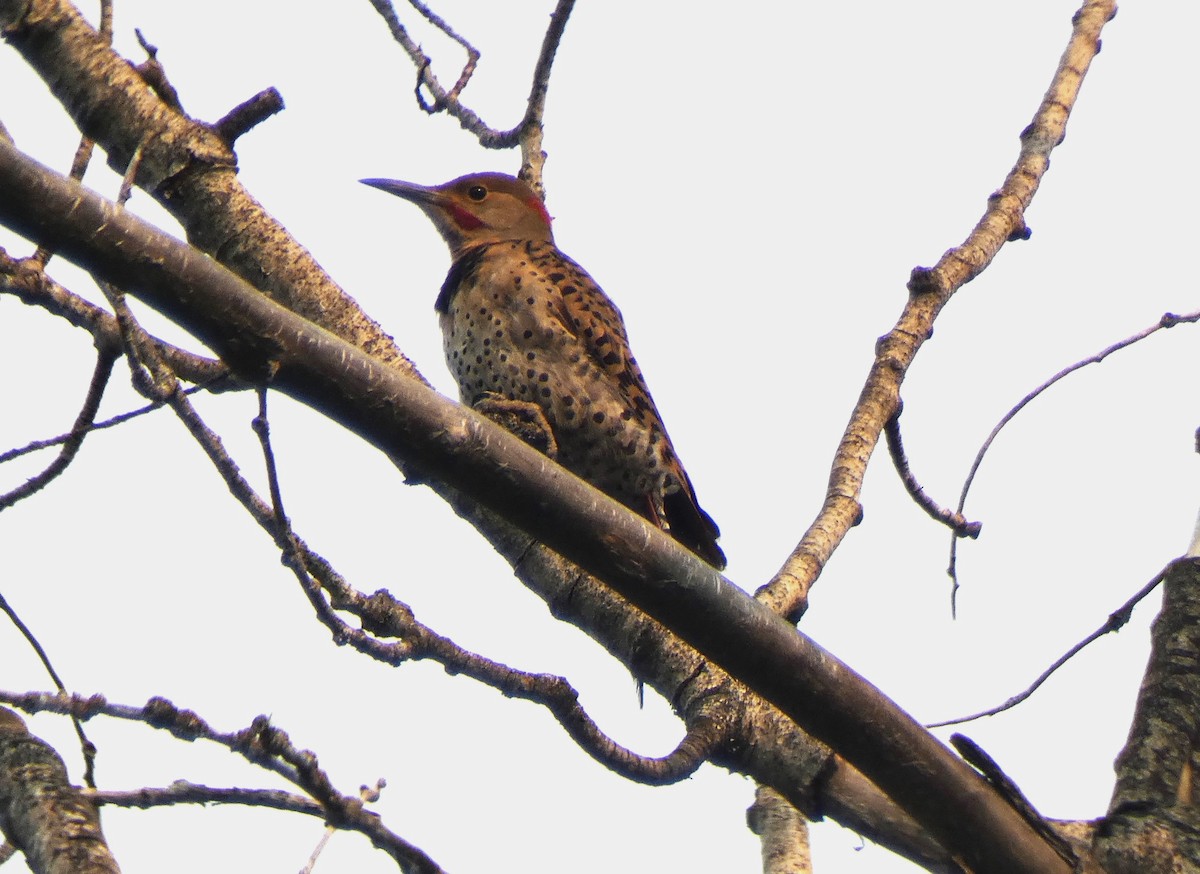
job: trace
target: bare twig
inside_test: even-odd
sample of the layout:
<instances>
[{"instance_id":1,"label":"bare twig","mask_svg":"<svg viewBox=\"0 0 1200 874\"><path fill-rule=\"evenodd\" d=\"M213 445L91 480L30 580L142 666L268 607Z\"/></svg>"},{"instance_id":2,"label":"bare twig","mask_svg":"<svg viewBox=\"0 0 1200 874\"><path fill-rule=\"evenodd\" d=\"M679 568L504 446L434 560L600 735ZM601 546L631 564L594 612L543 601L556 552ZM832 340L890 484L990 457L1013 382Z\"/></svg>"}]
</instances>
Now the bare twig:
<instances>
[{"instance_id":1,"label":"bare twig","mask_svg":"<svg viewBox=\"0 0 1200 874\"><path fill-rule=\"evenodd\" d=\"M252 429L259 439L264 458L264 464L268 479L268 485L275 525L274 535L277 543L281 538L290 540L291 532L289 522L283 506L283 501L273 449L270 441L269 422L267 408L267 388L259 385L256 389L259 404L258 413L252 421Z\"/></svg>"},{"instance_id":2,"label":"bare twig","mask_svg":"<svg viewBox=\"0 0 1200 874\"><path fill-rule=\"evenodd\" d=\"M1195 323L1200 321L1200 310L1181 315L1166 313L1154 324L1130 336L1108 346L1091 356L1076 362L1058 372L1026 395L1002 417L986 438L975 456L961 491L957 509L960 515L964 508L966 500L982 462L1001 431L1014 418L1031 402L1061 380L1084 367L1104 361L1109 355L1133 345L1162 330L1171 328L1183 323ZM951 603L953 608L959 586L957 574L957 554L958 536L952 538L947 572L952 581Z\"/></svg>"},{"instance_id":3,"label":"bare twig","mask_svg":"<svg viewBox=\"0 0 1200 874\"><path fill-rule=\"evenodd\" d=\"M887 421L884 429L890 456L904 486L916 503L932 518L951 528L957 537L977 537L981 528L981 523L968 521L961 513L949 510L938 505L925 492L912 472L903 445L899 422L903 406L902 401L897 401L897 412Z\"/></svg>"},{"instance_id":4,"label":"bare twig","mask_svg":"<svg viewBox=\"0 0 1200 874\"><path fill-rule=\"evenodd\" d=\"M123 808L147 809L184 804L233 804L305 814L324 818L325 811L318 803L304 796L280 790L233 787L212 787L181 780L164 787L145 787L131 791L109 790L94 790L88 795L99 804Z\"/></svg>"},{"instance_id":5,"label":"bare twig","mask_svg":"<svg viewBox=\"0 0 1200 874\"><path fill-rule=\"evenodd\" d=\"M116 357L112 350L102 348L98 350L96 363L84 402L71 429L62 441L62 449L52 462L41 472L16 488L0 496L0 512L41 490L65 471L77 455L87 434L93 430L94 419L111 376Z\"/></svg>"},{"instance_id":6,"label":"bare twig","mask_svg":"<svg viewBox=\"0 0 1200 874\"><path fill-rule=\"evenodd\" d=\"M66 687L41 643L17 613L4 596L0 592L0 611L5 614L34 651L58 691L63 695L67 694ZM79 741L84 764L84 783L90 787L95 788L95 766L96 748L87 737L79 718L72 714L71 721Z\"/></svg>"},{"instance_id":7,"label":"bare twig","mask_svg":"<svg viewBox=\"0 0 1200 874\"><path fill-rule=\"evenodd\" d=\"M409 56L417 70L417 100L422 109L431 113L443 111L456 118L464 129L476 136L483 147L493 149L522 148L522 176L543 196L541 168L545 157L541 150L542 121L553 62L575 0L559 0L551 17L539 54L525 111L519 123L508 131L489 127L475 112L464 105L460 98L480 56L478 51L443 20L417 0L409 0L423 16L467 51L468 60L454 86L447 91L433 72L431 61L400 21L388 0L369 0L387 24L394 38ZM425 101L422 88L432 96L432 102Z\"/></svg>"},{"instance_id":8,"label":"bare twig","mask_svg":"<svg viewBox=\"0 0 1200 874\"><path fill-rule=\"evenodd\" d=\"M29 713L44 711L73 714L84 720L100 714L115 718L140 722L188 741L207 740L225 747L302 788L317 802L315 808L294 801L294 796L264 791L234 790L224 798L205 798L205 787L184 784L176 791L150 790L161 794L117 794L112 803L126 802L122 806L143 806L215 800L282 809L321 816L333 826L363 834L377 847L395 858L406 872L417 874L439 874L443 870L424 852L386 828L378 815L365 809L362 795L343 795L335 789L313 753L295 748L286 732L272 725L266 716L257 717L248 728L234 732L217 732L193 711L180 709L164 698L153 698L143 707L112 704L99 695L89 697L0 691L0 700ZM107 793L95 793L96 800L106 800Z\"/></svg>"},{"instance_id":9,"label":"bare twig","mask_svg":"<svg viewBox=\"0 0 1200 874\"><path fill-rule=\"evenodd\" d=\"M64 319L68 324L89 331L98 347L120 349L120 333L115 317L104 309L71 292L50 278L32 258L14 260L0 247L0 293L10 293L28 305L35 306ZM207 386L209 390L239 389L246 386L233 378L224 364L214 359L192 353L156 338L151 338L159 352L176 372L187 381Z\"/></svg>"},{"instance_id":10,"label":"bare twig","mask_svg":"<svg viewBox=\"0 0 1200 874\"><path fill-rule=\"evenodd\" d=\"M1161 571L1118 609L1109 615L1106 622L1085 638L1077 643L1052 664L1025 690L993 708L970 715L928 724L927 728L936 728L960 724L997 714L1016 706L1028 698L1055 672L1086 647L1104 635L1118 631L1128 623L1134 607L1160 584L1170 566Z\"/></svg>"},{"instance_id":11,"label":"bare twig","mask_svg":"<svg viewBox=\"0 0 1200 874\"><path fill-rule=\"evenodd\" d=\"M999 190L989 198L985 213L961 245L947 251L933 268L914 268L909 284L910 297L895 327L877 343L876 357L834 457L825 500L817 516L775 577L755 594L760 601L790 620L798 620L806 608L808 591L837 547L863 514L859 501L866 468L882 430L898 408L900 386L919 349L929 336L938 314L958 289L985 270L1005 243L1026 236L1024 215L1048 167L1051 152L1063 138L1069 116L1090 63L1098 51L1100 31L1115 12L1115 0L1087 0L1073 18L1073 32L1050 85L1030 125L1021 134L1021 154Z\"/></svg>"},{"instance_id":12,"label":"bare twig","mask_svg":"<svg viewBox=\"0 0 1200 874\"><path fill-rule=\"evenodd\" d=\"M435 13L425 4L416 0L409 0L410 5L415 9L428 21L448 37L457 43L466 51L468 58L455 84L446 95L447 99L456 100L469 81L480 58L480 52L456 31L443 19Z\"/></svg>"}]
</instances>

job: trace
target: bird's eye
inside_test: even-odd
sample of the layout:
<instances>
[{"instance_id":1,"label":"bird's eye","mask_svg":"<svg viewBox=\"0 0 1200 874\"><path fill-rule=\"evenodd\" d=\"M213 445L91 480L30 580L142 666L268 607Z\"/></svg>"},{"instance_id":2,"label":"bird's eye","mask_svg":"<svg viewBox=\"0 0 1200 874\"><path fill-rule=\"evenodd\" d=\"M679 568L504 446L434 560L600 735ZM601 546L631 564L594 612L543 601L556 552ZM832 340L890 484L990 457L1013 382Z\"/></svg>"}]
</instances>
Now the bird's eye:
<instances>
[{"instance_id":1,"label":"bird's eye","mask_svg":"<svg viewBox=\"0 0 1200 874\"><path fill-rule=\"evenodd\" d=\"M467 192L469 198L474 201L479 202L483 201L486 197L488 192L484 186L478 185L472 185Z\"/></svg>"}]
</instances>

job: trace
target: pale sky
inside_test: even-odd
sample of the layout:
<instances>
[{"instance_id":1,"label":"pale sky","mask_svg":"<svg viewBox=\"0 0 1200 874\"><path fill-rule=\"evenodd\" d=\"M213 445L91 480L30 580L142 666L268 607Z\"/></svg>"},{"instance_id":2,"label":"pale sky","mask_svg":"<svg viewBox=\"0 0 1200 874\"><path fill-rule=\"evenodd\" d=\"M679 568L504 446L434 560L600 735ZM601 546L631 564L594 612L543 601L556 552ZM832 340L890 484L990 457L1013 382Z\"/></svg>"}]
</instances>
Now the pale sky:
<instances>
[{"instance_id":1,"label":"pale sky","mask_svg":"<svg viewBox=\"0 0 1200 874\"><path fill-rule=\"evenodd\" d=\"M721 525L730 579L751 592L777 570L819 508L834 448L869 367L875 341L899 316L909 273L963 240L1004 178L1067 41L1074 2L766 4L719 15L613 0L578 5L558 56L546 117L548 203L560 247L589 270L622 309L637 357L703 505ZM265 534L255 528L169 412L90 437L74 467L41 495L0 515L0 590L35 630L71 689L134 705L160 694L230 731L265 713L322 761L342 792L387 778L378 809L388 826L452 871L758 871L758 843L743 824L753 783L711 767L670 789L634 786L593 763L544 712L425 663L386 668L329 642ZM802 629L925 722L980 710L1013 695L1187 546L1196 516L1198 401L1187 385L1200 362L1193 326L1181 326L1071 378L1031 405L996 442L967 507L984 535L960 547L959 618L949 617L948 534L909 502L882 448L867 475L863 517L818 581ZM1191 267L1198 188L1190 85L1198 11L1188 4L1128 4L1109 26L1062 145L1027 217L1033 238L1010 246L949 304L904 384L904 437L916 474L935 499L953 504L976 448L1000 416L1045 377L1172 312L1198 307ZM483 152L451 119L425 116L411 99L415 73L366 1L299 15L294 4L251 3L118 0L115 45L139 62L133 27L144 30L191 114L211 122L265 86L278 87L288 108L239 141L242 181L391 335L439 390L454 395L432 306L450 259L419 210L356 183L379 175L433 184L473 170L517 170L516 152ZM388 461L350 434L275 394L271 420L287 507L300 534L361 590L388 588L442 635L517 668L566 675L603 728L636 751L660 756L677 743L681 726L655 694L640 711L629 674L580 632L556 622L482 539L424 487L406 487ZM1080 818L1103 814L1146 656L1153 598L1120 634L1095 644L1016 711L965 727L1049 817ZM300 869L321 834L321 823L296 815L219 807L102 814L124 872ZM88 337L6 296L0 300L0 451L68 430L92 370ZM498 128L518 121L550 4L474 4L434 4L485 52L465 99ZM276 786L274 779L222 750L187 745L140 725L93 720L102 785L127 789L184 779L211 785ZM74 151L73 127L14 51L0 47L0 117L20 148L63 170ZM833 824L813 828L818 873L916 871ZM198 400L250 479L263 483L249 394ZM356 834L335 835L317 871L393 872L395 865ZM49 689L49 682L16 632L0 627L4 689ZM28 717L81 779L80 755L64 719ZM119 369L101 415L140 405ZM444 82L456 79L459 54L422 35ZM0 489L8 490L49 460L0 468ZM75 292L101 296L58 258L51 272ZM118 182L98 159L86 182L111 198ZM179 233L145 193L129 207ZM178 339L181 333L147 311L150 329ZM30 250L1 230L0 244L18 256Z\"/></svg>"}]
</instances>

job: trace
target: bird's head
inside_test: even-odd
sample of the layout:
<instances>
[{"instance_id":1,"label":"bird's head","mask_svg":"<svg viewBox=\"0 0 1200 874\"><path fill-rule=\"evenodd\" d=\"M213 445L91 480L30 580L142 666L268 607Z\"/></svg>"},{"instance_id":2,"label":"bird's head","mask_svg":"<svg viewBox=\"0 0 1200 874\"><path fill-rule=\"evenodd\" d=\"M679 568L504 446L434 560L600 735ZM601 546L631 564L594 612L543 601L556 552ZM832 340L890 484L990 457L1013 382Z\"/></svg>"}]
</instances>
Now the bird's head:
<instances>
[{"instance_id":1,"label":"bird's head","mask_svg":"<svg viewBox=\"0 0 1200 874\"><path fill-rule=\"evenodd\" d=\"M362 179L363 183L411 201L421 208L435 225L455 256L473 246L511 240L553 242L550 217L541 200L529 185L514 177L498 173L469 174L438 186L425 186L397 180L381 179Z\"/></svg>"}]
</instances>

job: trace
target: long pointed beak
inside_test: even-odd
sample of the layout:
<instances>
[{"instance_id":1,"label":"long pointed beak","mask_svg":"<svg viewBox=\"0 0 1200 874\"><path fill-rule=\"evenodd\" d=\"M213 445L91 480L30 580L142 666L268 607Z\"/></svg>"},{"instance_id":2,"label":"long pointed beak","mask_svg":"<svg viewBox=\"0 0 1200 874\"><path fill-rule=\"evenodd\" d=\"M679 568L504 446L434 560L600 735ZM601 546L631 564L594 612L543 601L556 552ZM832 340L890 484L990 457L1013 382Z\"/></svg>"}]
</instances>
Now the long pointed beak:
<instances>
[{"instance_id":1,"label":"long pointed beak","mask_svg":"<svg viewBox=\"0 0 1200 874\"><path fill-rule=\"evenodd\" d=\"M359 179L361 183L392 194L414 203L421 204L434 203L437 199L437 192L434 188L404 181L378 178Z\"/></svg>"}]
</instances>

